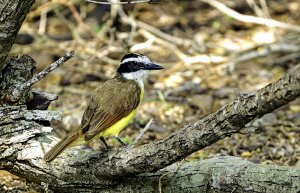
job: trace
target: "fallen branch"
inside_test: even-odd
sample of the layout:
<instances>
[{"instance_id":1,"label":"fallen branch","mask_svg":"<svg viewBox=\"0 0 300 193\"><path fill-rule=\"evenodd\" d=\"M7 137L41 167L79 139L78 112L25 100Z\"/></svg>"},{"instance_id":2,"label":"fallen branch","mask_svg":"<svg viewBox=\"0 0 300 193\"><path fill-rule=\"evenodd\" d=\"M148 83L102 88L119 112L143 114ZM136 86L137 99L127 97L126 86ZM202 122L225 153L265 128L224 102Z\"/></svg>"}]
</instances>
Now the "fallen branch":
<instances>
[{"instance_id":1,"label":"fallen branch","mask_svg":"<svg viewBox=\"0 0 300 193\"><path fill-rule=\"evenodd\" d=\"M144 135L147 130L149 129L153 122L153 119L151 119L142 130L141 130L139 135L138 136L131 145L131 149L132 148L137 144L138 144L141 139Z\"/></svg>"},{"instance_id":2,"label":"fallen branch","mask_svg":"<svg viewBox=\"0 0 300 193\"><path fill-rule=\"evenodd\" d=\"M217 9L223 13L239 21L245 22L247 23L251 23L268 26L269 27L275 27L284 29L292 31L300 32L300 27L298 26L283 22L278 21L271 19L258 17L247 15L241 14L221 3L215 0L201 0L201 1L206 3Z\"/></svg>"}]
</instances>

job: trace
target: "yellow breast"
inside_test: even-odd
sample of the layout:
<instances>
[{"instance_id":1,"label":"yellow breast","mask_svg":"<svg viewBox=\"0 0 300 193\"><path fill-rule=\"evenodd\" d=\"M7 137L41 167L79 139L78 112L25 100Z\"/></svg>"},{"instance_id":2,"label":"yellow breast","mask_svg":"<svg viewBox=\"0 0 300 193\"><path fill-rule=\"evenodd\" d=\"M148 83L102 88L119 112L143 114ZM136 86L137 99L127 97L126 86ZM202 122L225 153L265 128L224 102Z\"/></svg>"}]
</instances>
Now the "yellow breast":
<instances>
[{"instance_id":1,"label":"yellow breast","mask_svg":"<svg viewBox=\"0 0 300 193\"><path fill-rule=\"evenodd\" d=\"M96 137L98 138L102 136L102 137L113 136L118 136L121 130L122 131L134 117L136 113L138 106L137 107L137 108L133 110L130 114L120 120L110 127L106 129L102 132L99 133ZM140 103L144 95L144 87L143 85L139 85L141 86L141 90Z\"/></svg>"},{"instance_id":2,"label":"yellow breast","mask_svg":"<svg viewBox=\"0 0 300 193\"><path fill-rule=\"evenodd\" d=\"M101 137L118 136L119 134L128 124L134 117L138 108L138 105L137 108L133 110L130 114L120 120L113 125L106 129L101 132L94 137L93 137L92 141L94 139L98 139ZM73 142L70 146L73 146L82 145L87 143L88 142L84 140L84 135L81 135L77 140ZM141 90L140 103L144 95L144 86L142 82L139 82L139 86L141 87Z\"/></svg>"}]
</instances>

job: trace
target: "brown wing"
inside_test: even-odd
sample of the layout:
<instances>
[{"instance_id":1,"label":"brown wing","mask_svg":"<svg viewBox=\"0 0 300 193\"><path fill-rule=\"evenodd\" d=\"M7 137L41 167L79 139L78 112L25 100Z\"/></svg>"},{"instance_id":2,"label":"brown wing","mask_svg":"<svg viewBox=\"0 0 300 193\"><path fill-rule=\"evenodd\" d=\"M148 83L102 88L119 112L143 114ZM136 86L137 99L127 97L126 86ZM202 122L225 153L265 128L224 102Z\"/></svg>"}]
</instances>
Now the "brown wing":
<instances>
[{"instance_id":1,"label":"brown wing","mask_svg":"<svg viewBox=\"0 0 300 193\"><path fill-rule=\"evenodd\" d=\"M89 129L90 123L93 118L95 112L97 107L97 104L94 98L94 96L92 96L88 103L88 104L87 108L86 108L81 121L81 128L83 133L86 133Z\"/></svg>"},{"instance_id":2,"label":"brown wing","mask_svg":"<svg viewBox=\"0 0 300 193\"><path fill-rule=\"evenodd\" d=\"M83 133L85 133L85 140L87 141L91 139L95 136L100 132L111 126L118 121L130 114L137 107L140 102L141 90L138 84L134 81L115 79L111 79L98 87L95 93L92 97L86 110L83 116L81 126ZM105 93L104 95L101 93Z\"/></svg>"}]
</instances>

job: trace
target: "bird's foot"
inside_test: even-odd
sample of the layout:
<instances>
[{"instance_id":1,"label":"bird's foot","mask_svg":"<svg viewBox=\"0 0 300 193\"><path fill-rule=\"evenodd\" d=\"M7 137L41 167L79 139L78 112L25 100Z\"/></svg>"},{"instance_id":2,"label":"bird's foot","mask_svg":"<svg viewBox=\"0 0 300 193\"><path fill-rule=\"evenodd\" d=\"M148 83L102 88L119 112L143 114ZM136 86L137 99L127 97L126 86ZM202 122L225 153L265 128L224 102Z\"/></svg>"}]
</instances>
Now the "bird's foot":
<instances>
[{"instance_id":1,"label":"bird's foot","mask_svg":"<svg viewBox=\"0 0 300 193\"><path fill-rule=\"evenodd\" d=\"M122 146L122 147L126 147L127 146L118 136L114 136L114 139L119 142Z\"/></svg>"},{"instance_id":2,"label":"bird's foot","mask_svg":"<svg viewBox=\"0 0 300 193\"><path fill-rule=\"evenodd\" d=\"M102 151L104 152L108 152L114 149L113 148L112 146L104 146L106 147L102 147Z\"/></svg>"},{"instance_id":3,"label":"bird's foot","mask_svg":"<svg viewBox=\"0 0 300 193\"><path fill-rule=\"evenodd\" d=\"M105 146L105 150L103 151L108 151L112 150L112 146L109 146L106 142L104 138L104 137L101 136L100 139L104 145Z\"/></svg>"}]
</instances>

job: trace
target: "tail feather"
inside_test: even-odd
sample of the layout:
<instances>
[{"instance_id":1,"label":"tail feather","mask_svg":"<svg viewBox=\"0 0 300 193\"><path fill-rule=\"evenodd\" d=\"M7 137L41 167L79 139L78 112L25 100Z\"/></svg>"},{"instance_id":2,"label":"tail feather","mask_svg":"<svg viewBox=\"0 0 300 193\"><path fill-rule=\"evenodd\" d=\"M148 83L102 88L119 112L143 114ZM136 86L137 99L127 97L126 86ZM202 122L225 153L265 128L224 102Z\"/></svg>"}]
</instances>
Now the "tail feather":
<instances>
[{"instance_id":1,"label":"tail feather","mask_svg":"<svg viewBox=\"0 0 300 193\"><path fill-rule=\"evenodd\" d=\"M78 129L76 129L72 131L65 137L60 141L49 151L45 154L44 159L47 162L49 162L56 158L61 152L65 149L79 137L79 134Z\"/></svg>"}]
</instances>

